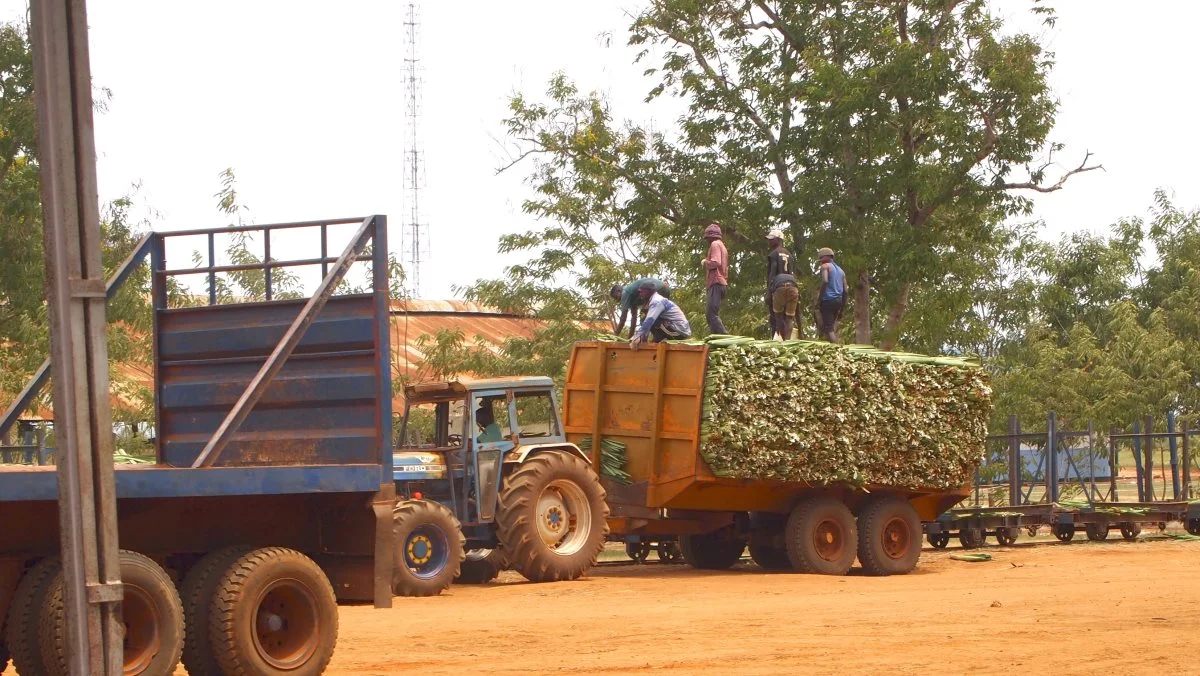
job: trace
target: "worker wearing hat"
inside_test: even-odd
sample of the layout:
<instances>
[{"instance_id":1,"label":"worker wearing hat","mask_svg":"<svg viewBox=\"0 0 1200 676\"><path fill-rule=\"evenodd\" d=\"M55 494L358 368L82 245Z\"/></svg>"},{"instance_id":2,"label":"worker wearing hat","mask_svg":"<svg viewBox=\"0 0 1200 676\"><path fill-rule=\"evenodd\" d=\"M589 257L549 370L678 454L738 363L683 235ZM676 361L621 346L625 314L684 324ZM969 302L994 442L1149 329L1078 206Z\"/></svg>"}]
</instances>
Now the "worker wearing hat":
<instances>
[{"instance_id":1,"label":"worker wearing hat","mask_svg":"<svg viewBox=\"0 0 1200 676\"><path fill-rule=\"evenodd\" d=\"M726 335L727 331L719 315L721 306L726 296L728 281L728 252L722 240L722 231L719 223L713 222L704 229L703 237L709 243L708 253L701 263L706 271L706 317L710 333Z\"/></svg>"},{"instance_id":2,"label":"worker wearing hat","mask_svg":"<svg viewBox=\"0 0 1200 676\"><path fill-rule=\"evenodd\" d=\"M820 290L818 296L818 332L820 337L830 342L836 342L836 324L843 312L845 305L845 273L834 261L834 251L829 248L822 248L818 251L819 265L817 274L820 281Z\"/></svg>"},{"instance_id":3,"label":"worker wearing hat","mask_svg":"<svg viewBox=\"0 0 1200 676\"><path fill-rule=\"evenodd\" d=\"M784 234L777 228L772 230L765 236L771 248L767 256L767 292L766 296L772 337L781 340L791 340L799 301L799 289L792 267L791 255L783 245Z\"/></svg>"},{"instance_id":4,"label":"worker wearing hat","mask_svg":"<svg viewBox=\"0 0 1200 676\"><path fill-rule=\"evenodd\" d=\"M647 307L644 320L637 328L630 342L632 349L636 350L640 344L650 338L657 342L669 339L686 339L691 337L690 324L682 310L673 302L660 294L652 281L646 281L639 287L639 294Z\"/></svg>"}]
</instances>

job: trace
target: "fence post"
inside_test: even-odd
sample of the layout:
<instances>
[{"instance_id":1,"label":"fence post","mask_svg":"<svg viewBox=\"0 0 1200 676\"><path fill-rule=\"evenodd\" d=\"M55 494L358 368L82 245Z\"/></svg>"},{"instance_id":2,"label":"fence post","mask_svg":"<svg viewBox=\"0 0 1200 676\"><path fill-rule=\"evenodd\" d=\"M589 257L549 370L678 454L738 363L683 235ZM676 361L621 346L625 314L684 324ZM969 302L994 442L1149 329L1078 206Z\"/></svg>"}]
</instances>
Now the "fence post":
<instances>
[{"instance_id":1,"label":"fence post","mask_svg":"<svg viewBox=\"0 0 1200 676\"><path fill-rule=\"evenodd\" d=\"M1008 479L1009 483L1009 505L1015 506L1021 504L1021 493L1020 488L1022 469L1022 464L1020 460L1020 428L1017 416L1011 414L1008 419L1009 439Z\"/></svg>"},{"instance_id":2,"label":"fence post","mask_svg":"<svg viewBox=\"0 0 1200 676\"><path fill-rule=\"evenodd\" d=\"M1117 485L1118 473L1118 464L1117 460L1118 450L1116 435L1119 433L1117 427L1111 427L1109 437L1109 455L1108 459L1110 472L1110 491L1109 500L1115 503L1119 501Z\"/></svg>"},{"instance_id":3,"label":"fence post","mask_svg":"<svg viewBox=\"0 0 1200 676\"><path fill-rule=\"evenodd\" d=\"M1145 484L1145 493L1146 501L1151 502L1155 501L1155 496L1153 480L1153 433L1154 421L1152 416L1146 416L1144 432L1145 440L1143 452L1144 468L1143 476Z\"/></svg>"},{"instance_id":4,"label":"fence post","mask_svg":"<svg viewBox=\"0 0 1200 676\"><path fill-rule=\"evenodd\" d=\"M1171 436L1168 437L1169 443L1169 454L1171 467L1173 496L1174 500L1181 500L1181 484L1180 480L1178 446L1176 434L1176 421L1175 412L1172 410L1167 413L1167 431Z\"/></svg>"},{"instance_id":5,"label":"fence post","mask_svg":"<svg viewBox=\"0 0 1200 676\"><path fill-rule=\"evenodd\" d=\"M1138 502L1145 502L1144 487L1145 486L1143 476L1141 424L1135 421L1132 426L1133 441L1133 450L1135 462Z\"/></svg>"},{"instance_id":6,"label":"fence post","mask_svg":"<svg viewBox=\"0 0 1200 676\"><path fill-rule=\"evenodd\" d=\"M1190 485L1192 464L1190 448L1189 433L1189 426L1186 420L1182 424L1182 451L1184 460L1183 465L1182 488L1182 499L1187 500L1191 498L1191 492Z\"/></svg>"},{"instance_id":7,"label":"fence post","mask_svg":"<svg viewBox=\"0 0 1200 676\"><path fill-rule=\"evenodd\" d=\"M1052 411L1048 413L1047 430L1047 461L1046 484L1046 496L1049 502L1054 503L1058 501L1058 467L1057 428L1056 414Z\"/></svg>"}]
</instances>

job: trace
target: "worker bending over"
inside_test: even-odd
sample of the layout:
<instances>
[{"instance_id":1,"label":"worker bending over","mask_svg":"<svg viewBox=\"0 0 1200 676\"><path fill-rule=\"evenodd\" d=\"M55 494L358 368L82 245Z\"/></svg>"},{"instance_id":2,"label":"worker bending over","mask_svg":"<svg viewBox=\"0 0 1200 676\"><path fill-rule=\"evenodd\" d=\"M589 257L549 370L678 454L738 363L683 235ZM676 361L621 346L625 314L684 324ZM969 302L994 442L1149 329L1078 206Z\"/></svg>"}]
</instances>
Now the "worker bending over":
<instances>
[{"instance_id":1,"label":"worker bending over","mask_svg":"<svg viewBox=\"0 0 1200 676\"><path fill-rule=\"evenodd\" d=\"M768 308L771 335L774 339L791 340L799 302L799 288L792 269L791 254L783 247L783 233L778 229L773 229L766 235L770 248L767 258L767 291L766 300Z\"/></svg>"},{"instance_id":2,"label":"worker bending over","mask_svg":"<svg viewBox=\"0 0 1200 676\"><path fill-rule=\"evenodd\" d=\"M647 283L653 284L657 293L668 299L672 296L669 284L655 278L646 277L631 282L623 287L615 284L610 291L611 298L620 302L620 318L615 331L618 336L624 328L627 318L629 318L630 338L633 337L638 321L638 314L640 309L645 307L639 293L641 285Z\"/></svg>"},{"instance_id":3,"label":"worker bending over","mask_svg":"<svg viewBox=\"0 0 1200 676\"><path fill-rule=\"evenodd\" d=\"M636 350L640 344L650 338L657 342L669 339L686 339L691 337L690 325L683 311L674 303L657 292L653 282L644 282L639 289L639 295L647 306L645 319L637 328L630 342L631 348Z\"/></svg>"},{"instance_id":4,"label":"worker bending over","mask_svg":"<svg viewBox=\"0 0 1200 676\"><path fill-rule=\"evenodd\" d=\"M818 296L818 320L820 324L818 330L820 337L830 342L836 342L836 324L842 315L845 304L845 273L834 261L834 251L829 248L821 248L818 253L820 263L817 274L820 281L820 290Z\"/></svg>"}]
</instances>

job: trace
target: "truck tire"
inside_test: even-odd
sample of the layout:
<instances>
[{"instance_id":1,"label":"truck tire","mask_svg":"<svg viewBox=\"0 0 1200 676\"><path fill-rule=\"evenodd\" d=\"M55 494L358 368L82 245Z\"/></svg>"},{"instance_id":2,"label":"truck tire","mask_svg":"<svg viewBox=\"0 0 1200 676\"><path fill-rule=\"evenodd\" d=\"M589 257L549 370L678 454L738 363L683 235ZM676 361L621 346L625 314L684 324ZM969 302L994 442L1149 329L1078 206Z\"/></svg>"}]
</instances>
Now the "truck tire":
<instances>
[{"instance_id":1,"label":"truck tire","mask_svg":"<svg viewBox=\"0 0 1200 676\"><path fill-rule=\"evenodd\" d=\"M1086 538L1090 541L1103 541L1107 539L1109 535L1109 528L1107 523L1100 524L1094 523L1087 523L1085 527Z\"/></svg>"},{"instance_id":2,"label":"truck tire","mask_svg":"<svg viewBox=\"0 0 1200 676\"><path fill-rule=\"evenodd\" d=\"M465 541L461 526L451 511L443 505L429 500L404 500L393 508L394 564L392 581L393 591L398 596L417 597L436 596L446 589L459 574L464 555Z\"/></svg>"},{"instance_id":3,"label":"truck tire","mask_svg":"<svg viewBox=\"0 0 1200 676\"><path fill-rule=\"evenodd\" d=\"M505 561L532 582L549 582L577 579L593 566L605 544L608 531L606 494L596 475L585 461L576 456L564 452L533 455L504 479L497 521L498 535Z\"/></svg>"},{"instance_id":4,"label":"truck tire","mask_svg":"<svg viewBox=\"0 0 1200 676\"><path fill-rule=\"evenodd\" d=\"M337 640L338 612L335 594L325 574L314 561L297 551L277 546L252 551L237 559L220 578L210 613L210 630L212 649L222 673L231 676L314 676L323 672L332 656Z\"/></svg>"},{"instance_id":5,"label":"truck tire","mask_svg":"<svg viewBox=\"0 0 1200 676\"><path fill-rule=\"evenodd\" d=\"M149 558L135 552L122 550L120 554L120 575L123 587L122 616L125 629L123 656L124 660L123 673L129 676L171 676L180 660L184 643L184 614L181 600L170 577L163 568ZM48 673L65 675L69 673L68 659L70 647L67 638L67 616L65 604L65 578L58 574L50 587L47 608L40 620L39 639Z\"/></svg>"},{"instance_id":6,"label":"truck tire","mask_svg":"<svg viewBox=\"0 0 1200 676\"><path fill-rule=\"evenodd\" d=\"M186 574L181 587L181 599L183 603L185 622L185 641L181 660L190 676L221 676L220 667L213 652L210 628L211 609L218 584L233 563L253 549L244 545L222 549L205 555Z\"/></svg>"},{"instance_id":7,"label":"truck tire","mask_svg":"<svg viewBox=\"0 0 1200 676\"><path fill-rule=\"evenodd\" d=\"M785 535L788 558L795 570L802 573L833 575L844 575L851 569L856 553L857 529L853 515L843 502L831 496L818 495L804 499L794 507L787 521Z\"/></svg>"},{"instance_id":8,"label":"truck tire","mask_svg":"<svg viewBox=\"0 0 1200 676\"><path fill-rule=\"evenodd\" d=\"M746 547L746 541L737 535L731 526L710 533L680 536L679 545L685 562L695 568L707 570L722 570L730 568L737 563Z\"/></svg>"},{"instance_id":9,"label":"truck tire","mask_svg":"<svg viewBox=\"0 0 1200 676\"><path fill-rule=\"evenodd\" d=\"M497 549L474 549L466 552L458 577L454 578L454 583L461 584L484 584L493 581L505 567L501 551Z\"/></svg>"},{"instance_id":10,"label":"truck tire","mask_svg":"<svg viewBox=\"0 0 1200 676\"><path fill-rule=\"evenodd\" d=\"M867 501L860 511L858 519L858 558L865 572L870 575L881 576L905 574L915 569L920 555L921 524L918 514L909 501L898 497L886 496Z\"/></svg>"},{"instance_id":11,"label":"truck tire","mask_svg":"<svg viewBox=\"0 0 1200 676\"><path fill-rule=\"evenodd\" d=\"M41 616L45 610L48 590L55 576L61 574L61 563L57 556L44 558L24 573L12 597L7 615L5 642L10 652L13 665L21 676L45 676L47 672L43 661L38 632Z\"/></svg>"}]
</instances>

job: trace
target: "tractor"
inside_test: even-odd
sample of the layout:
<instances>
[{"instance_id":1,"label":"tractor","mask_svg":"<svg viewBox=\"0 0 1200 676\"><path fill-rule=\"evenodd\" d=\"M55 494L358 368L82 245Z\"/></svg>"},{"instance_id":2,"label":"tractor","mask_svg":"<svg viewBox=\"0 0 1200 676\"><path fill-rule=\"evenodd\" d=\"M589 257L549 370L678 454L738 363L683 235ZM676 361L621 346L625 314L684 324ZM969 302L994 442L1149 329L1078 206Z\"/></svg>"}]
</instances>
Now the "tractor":
<instances>
[{"instance_id":1,"label":"tractor","mask_svg":"<svg viewBox=\"0 0 1200 676\"><path fill-rule=\"evenodd\" d=\"M405 387L406 407L393 454L395 485L398 499L392 515L396 550L393 579L394 593L404 596L433 596L453 583L487 583L503 569L513 569L532 582L573 580L594 565L608 534L606 494L587 455L567 440L559 418L552 380L543 376L419 383Z\"/></svg>"}]
</instances>

